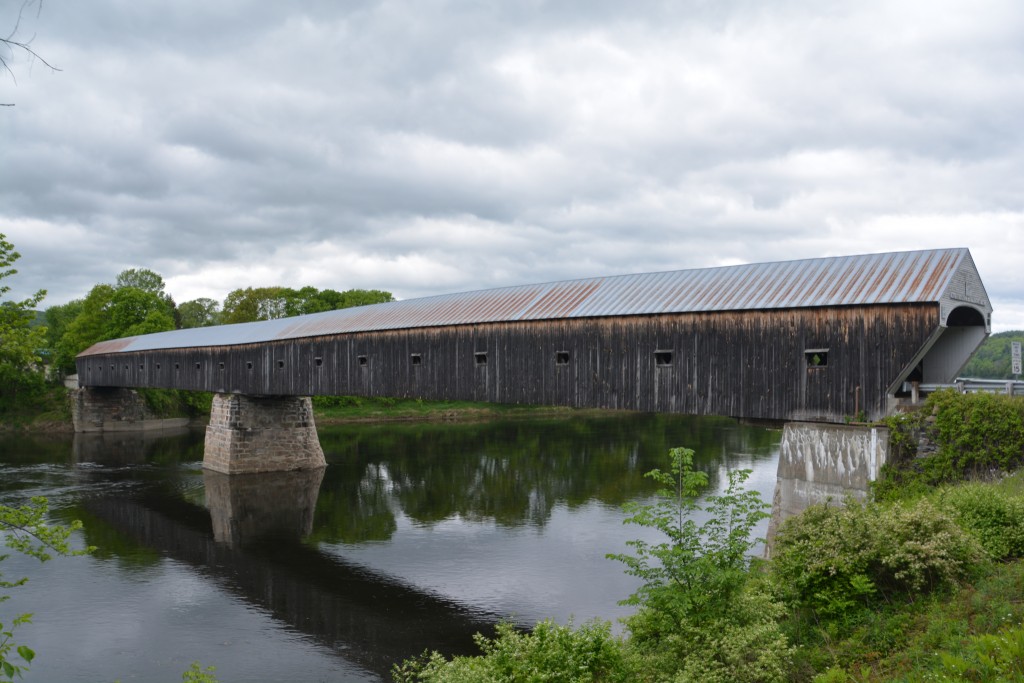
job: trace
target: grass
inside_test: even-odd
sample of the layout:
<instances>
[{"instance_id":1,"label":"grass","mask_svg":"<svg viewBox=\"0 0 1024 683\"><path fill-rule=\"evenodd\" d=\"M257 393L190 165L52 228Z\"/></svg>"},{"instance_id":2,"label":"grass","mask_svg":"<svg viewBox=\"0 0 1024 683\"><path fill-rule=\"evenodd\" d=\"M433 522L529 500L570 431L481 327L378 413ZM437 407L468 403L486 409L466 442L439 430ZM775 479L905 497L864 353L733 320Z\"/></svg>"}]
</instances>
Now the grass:
<instances>
[{"instance_id":1,"label":"grass","mask_svg":"<svg viewBox=\"0 0 1024 683\"><path fill-rule=\"evenodd\" d=\"M380 397L331 396L327 397L314 397L313 402L316 424L329 424L349 422L476 420L497 418L577 415L585 411L564 407L538 406L460 401L430 401L419 399L399 399Z\"/></svg>"}]
</instances>

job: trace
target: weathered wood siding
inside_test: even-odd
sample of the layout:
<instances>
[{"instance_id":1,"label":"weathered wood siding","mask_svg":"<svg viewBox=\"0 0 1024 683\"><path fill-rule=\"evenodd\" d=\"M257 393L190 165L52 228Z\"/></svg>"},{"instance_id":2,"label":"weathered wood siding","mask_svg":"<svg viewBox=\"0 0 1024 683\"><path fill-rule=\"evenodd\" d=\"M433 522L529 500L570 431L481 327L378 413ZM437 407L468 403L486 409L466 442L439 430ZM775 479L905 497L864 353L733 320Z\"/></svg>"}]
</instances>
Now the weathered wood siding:
<instances>
[{"instance_id":1,"label":"weathered wood siding","mask_svg":"<svg viewBox=\"0 0 1024 683\"><path fill-rule=\"evenodd\" d=\"M367 395L623 409L768 419L812 419L840 421L860 408L873 418L886 412L886 390L940 324L937 303L737 312L722 312L483 324L347 334L241 346L192 348L88 356L77 361L82 385L174 388L260 395ZM825 366L808 366L806 350L827 349Z\"/></svg>"}]
</instances>

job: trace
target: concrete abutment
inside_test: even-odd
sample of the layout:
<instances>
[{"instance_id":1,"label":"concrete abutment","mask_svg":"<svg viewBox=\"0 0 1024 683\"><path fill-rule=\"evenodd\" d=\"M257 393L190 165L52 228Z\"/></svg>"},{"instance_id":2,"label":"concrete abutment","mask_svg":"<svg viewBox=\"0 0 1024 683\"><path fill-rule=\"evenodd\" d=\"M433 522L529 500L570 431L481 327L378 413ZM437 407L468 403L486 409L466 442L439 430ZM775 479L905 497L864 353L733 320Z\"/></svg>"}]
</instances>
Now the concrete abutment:
<instances>
[{"instance_id":1,"label":"concrete abutment","mask_svg":"<svg viewBox=\"0 0 1024 683\"><path fill-rule=\"evenodd\" d=\"M889 428L869 425L846 425L806 422L791 422L784 425L780 448L777 478L771 517L767 534L769 555L774 536L783 520L798 514L811 505L826 502L841 505L848 497L862 501L868 495L870 483L878 478L881 468L887 462L889 446Z\"/></svg>"},{"instance_id":2,"label":"concrete abutment","mask_svg":"<svg viewBox=\"0 0 1024 683\"><path fill-rule=\"evenodd\" d=\"M81 388L70 388L69 393L74 431L78 433L133 432L179 429L188 425L189 418L178 418L166 419L156 417L146 404L144 399L133 389L117 387L85 387Z\"/></svg>"}]
</instances>

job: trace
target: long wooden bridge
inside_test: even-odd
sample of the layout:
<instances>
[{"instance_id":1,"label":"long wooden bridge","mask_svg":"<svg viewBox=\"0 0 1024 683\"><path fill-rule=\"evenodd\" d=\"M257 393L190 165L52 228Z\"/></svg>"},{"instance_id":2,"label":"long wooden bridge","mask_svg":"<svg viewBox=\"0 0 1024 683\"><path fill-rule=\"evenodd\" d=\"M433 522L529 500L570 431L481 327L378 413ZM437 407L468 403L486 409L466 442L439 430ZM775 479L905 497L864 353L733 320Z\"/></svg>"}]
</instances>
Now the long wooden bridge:
<instances>
[{"instance_id":1,"label":"long wooden bridge","mask_svg":"<svg viewBox=\"0 0 1024 683\"><path fill-rule=\"evenodd\" d=\"M356 395L606 408L759 419L840 422L855 415L873 419L889 414L910 383L938 384L952 381L990 331L992 306L968 249L946 249L836 257L587 279L428 297L262 322L175 331L97 343L77 357L78 379L82 387L159 387L216 392L222 399ZM227 417L245 412L236 399Z\"/></svg>"}]
</instances>

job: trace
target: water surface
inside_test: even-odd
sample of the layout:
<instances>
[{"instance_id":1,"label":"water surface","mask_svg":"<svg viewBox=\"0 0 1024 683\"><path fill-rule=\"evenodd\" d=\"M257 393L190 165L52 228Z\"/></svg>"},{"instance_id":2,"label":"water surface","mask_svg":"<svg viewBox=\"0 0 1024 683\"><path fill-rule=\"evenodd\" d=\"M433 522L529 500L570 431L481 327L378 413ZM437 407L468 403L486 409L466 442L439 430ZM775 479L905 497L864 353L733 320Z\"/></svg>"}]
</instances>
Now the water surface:
<instances>
[{"instance_id":1,"label":"water surface","mask_svg":"<svg viewBox=\"0 0 1024 683\"><path fill-rule=\"evenodd\" d=\"M723 483L728 468L753 468L750 485L771 500L780 433L723 419L637 414L477 423L350 425L319 428L329 467L319 472L228 477L202 471L202 433L150 436L7 437L0 440L0 502L11 505L31 495L47 495L59 520L82 519L85 525L75 542L98 547L90 557L59 558L45 564L13 555L1 565L5 577L32 576L0 609L0 621L21 610L35 613L34 623L19 630L16 639L38 651L28 679L72 681L176 681L193 660L215 665L220 681L292 680L385 681L391 664L430 648L450 654L473 652L472 633L491 632L496 621L619 619L629 610L617 604L638 586L606 553L626 551L629 538L659 539L648 530L622 524L624 502L650 499L654 488L643 472L666 465L667 449L681 444L697 450L697 466L708 473L713 491Z\"/></svg>"}]
</instances>

